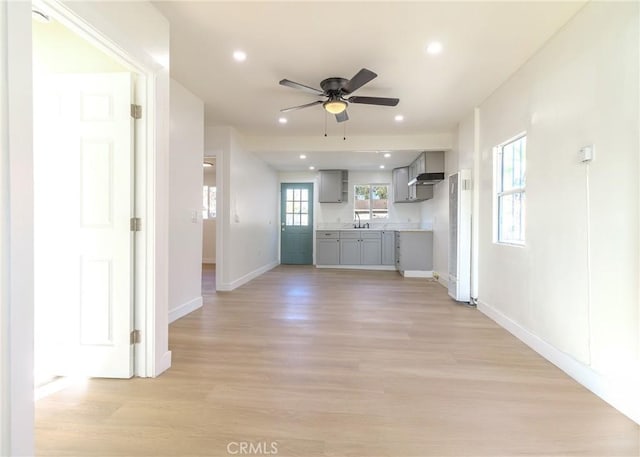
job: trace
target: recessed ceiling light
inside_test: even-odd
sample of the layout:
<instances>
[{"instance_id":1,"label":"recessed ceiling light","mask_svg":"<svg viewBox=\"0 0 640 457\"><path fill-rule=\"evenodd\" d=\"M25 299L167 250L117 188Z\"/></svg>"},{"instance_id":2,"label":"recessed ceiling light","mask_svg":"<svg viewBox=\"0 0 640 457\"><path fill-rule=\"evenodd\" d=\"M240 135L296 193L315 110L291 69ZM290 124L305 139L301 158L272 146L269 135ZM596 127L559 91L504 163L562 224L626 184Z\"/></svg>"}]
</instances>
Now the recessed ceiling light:
<instances>
[{"instance_id":1,"label":"recessed ceiling light","mask_svg":"<svg viewBox=\"0 0 640 457\"><path fill-rule=\"evenodd\" d=\"M281 124L286 124L288 122L287 118L282 117L278 119L278 122Z\"/></svg>"},{"instance_id":2,"label":"recessed ceiling light","mask_svg":"<svg viewBox=\"0 0 640 457\"><path fill-rule=\"evenodd\" d=\"M441 53L443 49L443 47L441 43L436 41L429 43L425 48L426 53L432 55L436 55Z\"/></svg>"},{"instance_id":3,"label":"recessed ceiling light","mask_svg":"<svg viewBox=\"0 0 640 457\"><path fill-rule=\"evenodd\" d=\"M301 159L306 159L307 157L306 155L302 154L298 157Z\"/></svg>"},{"instance_id":4,"label":"recessed ceiling light","mask_svg":"<svg viewBox=\"0 0 640 457\"><path fill-rule=\"evenodd\" d=\"M313 170L316 168L313 166L309 166L309 170Z\"/></svg>"},{"instance_id":5,"label":"recessed ceiling light","mask_svg":"<svg viewBox=\"0 0 640 457\"><path fill-rule=\"evenodd\" d=\"M245 61L247 58L247 54L243 51L239 50L235 50L233 54L233 57L236 61L241 62Z\"/></svg>"},{"instance_id":6,"label":"recessed ceiling light","mask_svg":"<svg viewBox=\"0 0 640 457\"><path fill-rule=\"evenodd\" d=\"M384 169L385 167L385 165L380 165L379 167L380 169Z\"/></svg>"},{"instance_id":7,"label":"recessed ceiling light","mask_svg":"<svg viewBox=\"0 0 640 457\"><path fill-rule=\"evenodd\" d=\"M396 122L402 122L404 120L404 116L399 114L400 115L396 115L394 118Z\"/></svg>"},{"instance_id":8,"label":"recessed ceiling light","mask_svg":"<svg viewBox=\"0 0 640 457\"><path fill-rule=\"evenodd\" d=\"M391 157L391 154L390 153L386 153L385 152L384 157L387 158Z\"/></svg>"}]
</instances>

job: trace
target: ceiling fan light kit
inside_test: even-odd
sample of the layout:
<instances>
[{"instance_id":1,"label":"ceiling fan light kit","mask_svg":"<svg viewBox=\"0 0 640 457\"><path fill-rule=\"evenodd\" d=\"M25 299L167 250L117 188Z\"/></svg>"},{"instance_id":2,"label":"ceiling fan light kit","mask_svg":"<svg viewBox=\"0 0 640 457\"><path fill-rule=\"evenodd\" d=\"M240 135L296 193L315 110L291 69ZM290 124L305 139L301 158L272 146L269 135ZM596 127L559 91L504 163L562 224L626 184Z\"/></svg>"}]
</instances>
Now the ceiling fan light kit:
<instances>
[{"instance_id":1,"label":"ceiling fan light kit","mask_svg":"<svg viewBox=\"0 0 640 457\"><path fill-rule=\"evenodd\" d=\"M278 84L300 90L318 96L323 96L329 98L325 101L317 100L317 101L297 106L282 109L281 112L286 112L322 104L323 108L329 113L335 115L337 122L344 122L349 119L346 110L349 103L354 103L384 106L396 106L400 100L396 98L352 96L348 98L343 97L350 94L377 77L377 74L363 67L354 77L349 80L344 78L336 77L324 79L320 84L322 90L291 81L287 79L281 80Z\"/></svg>"},{"instance_id":2,"label":"ceiling fan light kit","mask_svg":"<svg viewBox=\"0 0 640 457\"><path fill-rule=\"evenodd\" d=\"M346 110L347 103L341 100L337 99L332 99L323 103L323 106L326 111L332 114L337 114L341 113Z\"/></svg>"}]
</instances>

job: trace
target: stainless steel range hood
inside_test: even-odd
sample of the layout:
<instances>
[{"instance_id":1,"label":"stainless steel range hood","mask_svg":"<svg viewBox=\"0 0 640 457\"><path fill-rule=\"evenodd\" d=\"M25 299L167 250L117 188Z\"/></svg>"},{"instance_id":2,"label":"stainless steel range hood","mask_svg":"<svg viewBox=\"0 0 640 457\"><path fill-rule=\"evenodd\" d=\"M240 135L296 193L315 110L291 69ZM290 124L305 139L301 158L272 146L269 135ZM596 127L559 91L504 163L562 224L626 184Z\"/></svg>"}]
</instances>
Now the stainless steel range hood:
<instances>
[{"instance_id":1,"label":"stainless steel range hood","mask_svg":"<svg viewBox=\"0 0 640 457\"><path fill-rule=\"evenodd\" d=\"M445 177L443 172L430 172L426 173L422 173L418 175L407 183L409 186L414 185L431 185L436 184L444 180Z\"/></svg>"}]
</instances>

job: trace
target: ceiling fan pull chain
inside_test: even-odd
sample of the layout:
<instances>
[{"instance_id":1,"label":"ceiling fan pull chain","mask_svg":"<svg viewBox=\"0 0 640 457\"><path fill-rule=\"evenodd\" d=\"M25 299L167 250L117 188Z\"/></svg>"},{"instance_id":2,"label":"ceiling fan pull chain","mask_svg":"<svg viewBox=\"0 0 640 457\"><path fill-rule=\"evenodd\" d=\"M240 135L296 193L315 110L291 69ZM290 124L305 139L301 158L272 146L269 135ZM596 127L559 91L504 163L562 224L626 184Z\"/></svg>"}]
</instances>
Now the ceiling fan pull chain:
<instances>
[{"instance_id":1,"label":"ceiling fan pull chain","mask_svg":"<svg viewBox=\"0 0 640 457\"><path fill-rule=\"evenodd\" d=\"M346 141L346 122L344 122L343 125L343 141Z\"/></svg>"},{"instance_id":2,"label":"ceiling fan pull chain","mask_svg":"<svg viewBox=\"0 0 640 457\"><path fill-rule=\"evenodd\" d=\"M327 137L327 113L325 110L324 123L324 137Z\"/></svg>"}]
</instances>

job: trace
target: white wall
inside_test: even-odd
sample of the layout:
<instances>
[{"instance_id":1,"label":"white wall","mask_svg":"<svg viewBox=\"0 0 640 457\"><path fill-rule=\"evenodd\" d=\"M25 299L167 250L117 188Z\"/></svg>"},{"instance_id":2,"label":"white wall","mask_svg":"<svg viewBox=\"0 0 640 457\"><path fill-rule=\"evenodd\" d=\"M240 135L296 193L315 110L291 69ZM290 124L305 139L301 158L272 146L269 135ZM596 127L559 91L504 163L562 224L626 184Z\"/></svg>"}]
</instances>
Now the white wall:
<instances>
[{"instance_id":1,"label":"white wall","mask_svg":"<svg viewBox=\"0 0 640 457\"><path fill-rule=\"evenodd\" d=\"M202 257L203 263L210 264L216 264L216 230L217 218L207 219L203 221ZM204 185L216 186L216 173L215 158L205 158L206 161L214 163L214 167L206 168L204 170Z\"/></svg>"},{"instance_id":2,"label":"white wall","mask_svg":"<svg viewBox=\"0 0 640 457\"><path fill-rule=\"evenodd\" d=\"M232 127L207 127L206 132L206 155L215 150L216 157L218 200L217 229L219 233L216 249L217 262L216 277L216 286L218 290L232 290L279 264L277 251L279 232L277 208L278 204L278 180L276 172L264 162L243 147L240 136Z\"/></svg>"},{"instance_id":3,"label":"white wall","mask_svg":"<svg viewBox=\"0 0 640 457\"><path fill-rule=\"evenodd\" d=\"M202 163L204 151L204 103L176 81L172 79L170 83L171 106L170 111L169 203L169 323L202 306L201 282L202 266L202 190L203 182Z\"/></svg>"},{"instance_id":4,"label":"white wall","mask_svg":"<svg viewBox=\"0 0 640 457\"><path fill-rule=\"evenodd\" d=\"M0 54L1 61L0 84L1 115L0 126L2 132L1 171L2 239L1 262L2 279L0 324L2 340L0 351L0 388L2 408L0 419L1 451L3 455L34 455L33 424L34 419L33 398L33 184L32 176L33 160L32 150L31 5L27 2L1 2L0 7Z\"/></svg>"},{"instance_id":5,"label":"white wall","mask_svg":"<svg viewBox=\"0 0 640 457\"><path fill-rule=\"evenodd\" d=\"M10 260L8 253L10 247L9 238L9 172L9 135L8 112L8 82L6 77L7 71L7 5L3 1L0 5L0 75L4 75L0 79L0 455L8 455L10 451L9 446L10 430L10 400L9 365L10 361L9 342L10 297L9 292L9 264Z\"/></svg>"},{"instance_id":6,"label":"white wall","mask_svg":"<svg viewBox=\"0 0 640 457\"><path fill-rule=\"evenodd\" d=\"M637 421L640 417L639 296L639 188L638 184L639 64L638 3L615 3L593 2L588 4L522 68L480 106L479 208L480 212L479 251L479 307L530 343L546 348L548 357L565 358L580 381ZM492 229L493 196L492 191L493 161L492 147L523 131L527 132L526 246L522 248L494 244ZM589 167L577 161L577 153L581 146L595 144L597 158Z\"/></svg>"}]
</instances>

